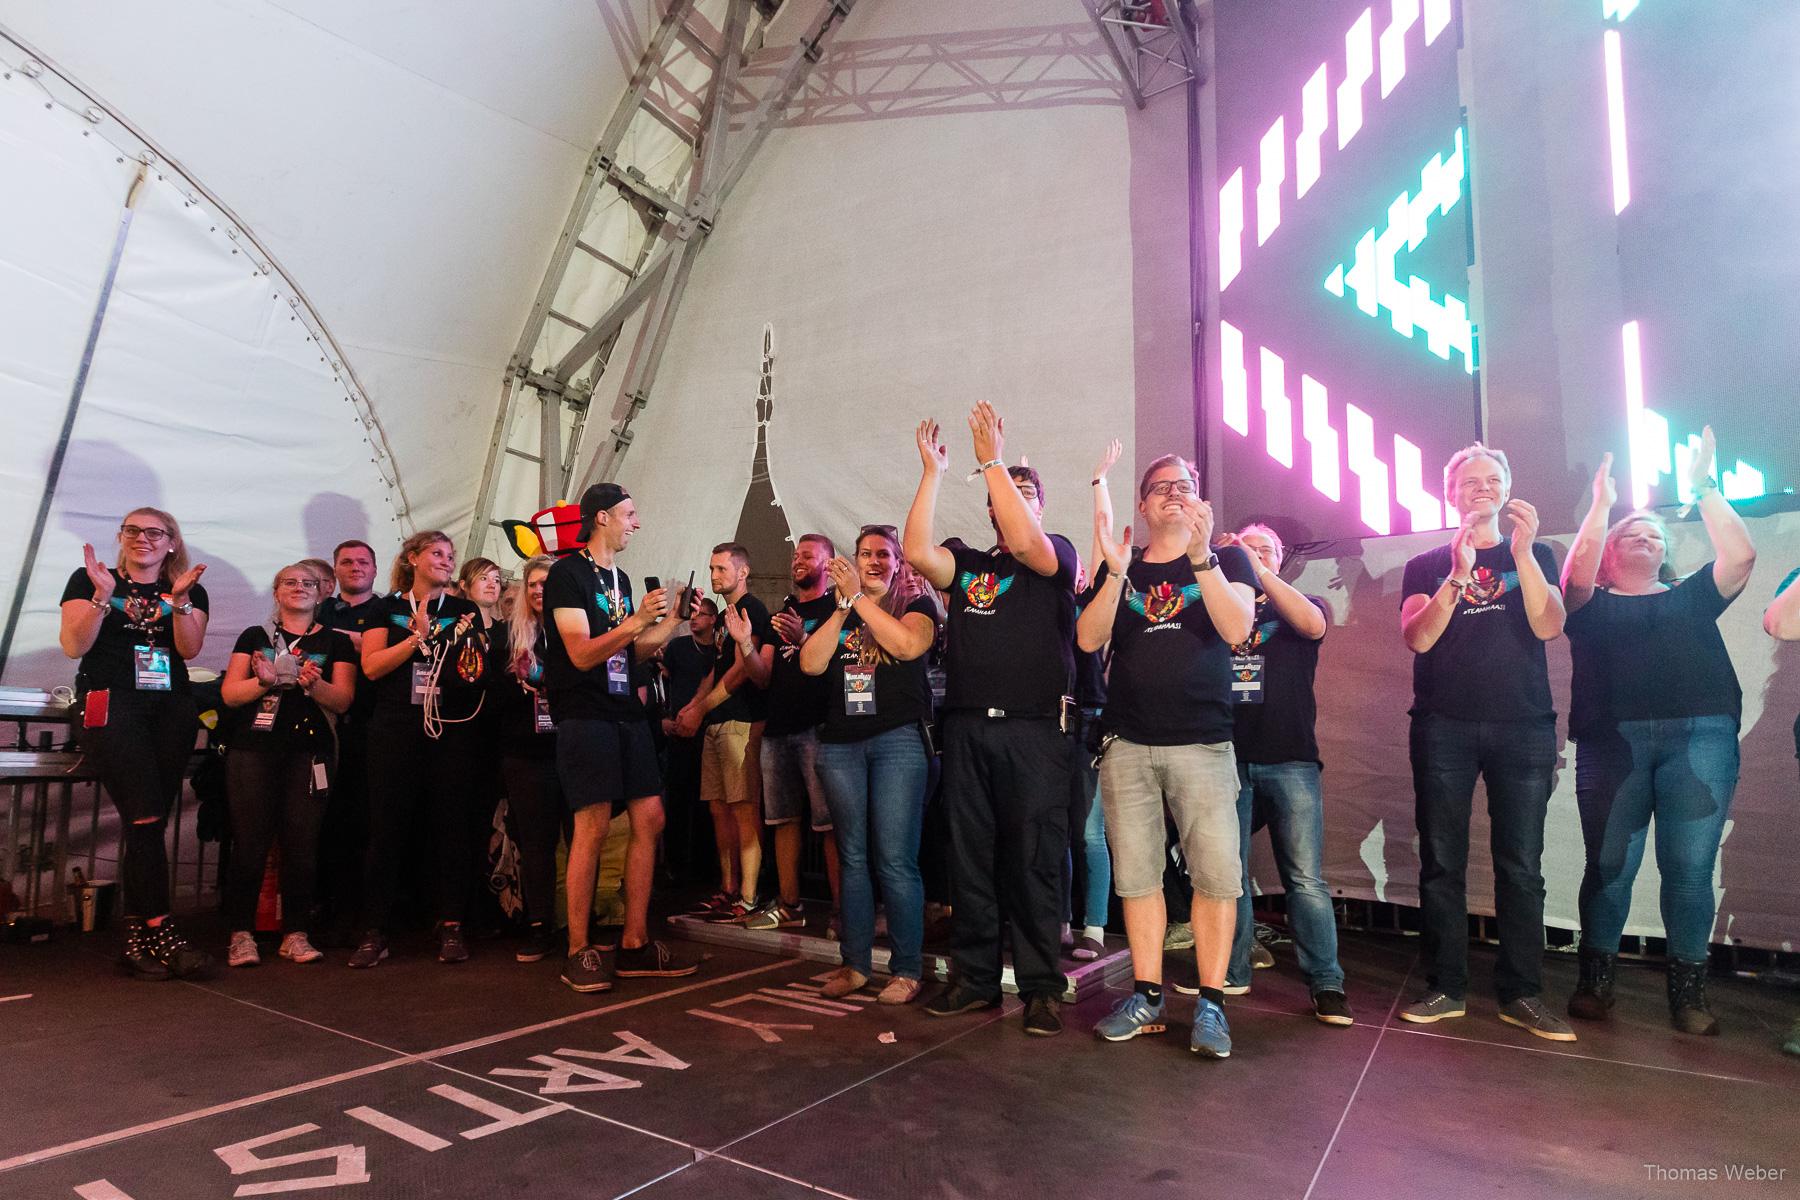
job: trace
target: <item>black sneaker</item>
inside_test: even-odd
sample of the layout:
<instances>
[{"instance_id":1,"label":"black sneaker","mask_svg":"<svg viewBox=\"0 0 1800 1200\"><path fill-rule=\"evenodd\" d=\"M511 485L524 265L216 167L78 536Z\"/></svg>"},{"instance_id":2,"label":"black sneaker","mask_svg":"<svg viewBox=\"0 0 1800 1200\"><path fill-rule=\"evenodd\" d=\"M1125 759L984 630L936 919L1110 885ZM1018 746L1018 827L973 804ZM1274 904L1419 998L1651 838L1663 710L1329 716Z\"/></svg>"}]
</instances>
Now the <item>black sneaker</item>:
<instances>
[{"instance_id":1,"label":"black sneaker","mask_svg":"<svg viewBox=\"0 0 1800 1200\"><path fill-rule=\"evenodd\" d=\"M699 970L699 961L678 953L661 940L651 940L642 946L633 948L621 947L617 952L617 976L624 978L642 978L649 977L666 978L693 975Z\"/></svg>"},{"instance_id":2,"label":"black sneaker","mask_svg":"<svg viewBox=\"0 0 1800 1200\"><path fill-rule=\"evenodd\" d=\"M575 955L568 956L561 974L561 981L577 993L591 993L609 990L613 987L614 963L611 956L591 945L584 948Z\"/></svg>"},{"instance_id":3,"label":"black sneaker","mask_svg":"<svg viewBox=\"0 0 1800 1200\"><path fill-rule=\"evenodd\" d=\"M136 978L147 980L165 980L172 977L169 968L152 951L152 931L141 918L132 917L125 920L125 940L122 954L121 965Z\"/></svg>"},{"instance_id":4,"label":"black sneaker","mask_svg":"<svg viewBox=\"0 0 1800 1200\"><path fill-rule=\"evenodd\" d=\"M541 961L555 950L557 940L554 930L545 922L529 924L524 940L515 951L515 960L521 963L529 963Z\"/></svg>"},{"instance_id":5,"label":"black sneaker","mask_svg":"<svg viewBox=\"0 0 1800 1200\"><path fill-rule=\"evenodd\" d=\"M1313 997L1314 1012L1317 1020L1328 1025L1349 1026L1354 1024L1354 1016L1344 993L1340 991L1328 990L1319 993Z\"/></svg>"},{"instance_id":6,"label":"black sneaker","mask_svg":"<svg viewBox=\"0 0 1800 1200\"><path fill-rule=\"evenodd\" d=\"M719 891L689 908L685 915L698 918L706 918L719 911L729 908L736 898L730 894L723 891Z\"/></svg>"},{"instance_id":7,"label":"black sneaker","mask_svg":"<svg viewBox=\"0 0 1800 1200\"><path fill-rule=\"evenodd\" d=\"M1035 1036L1056 1036L1064 1030L1060 1013L1061 1002L1059 998L1045 993L1033 994L1027 999L1024 1011L1023 1025L1026 1033Z\"/></svg>"},{"instance_id":8,"label":"black sneaker","mask_svg":"<svg viewBox=\"0 0 1800 1200\"><path fill-rule=\"evenodd\" d=\"M367 931L348 961L348 965L353 968L373 968L389 956L388 946L385 938L379 930L372 929Z\"/></svg>"},{"instance_id":9,"label":"black sneaker","mask_svg":"<svg viewBox=\"0 0 1800 1200\"><path fill-rule=\"evenodd\" d=\"M706 915L703 919L709 923L732 924L744 924L761 909L760 901L739 899Z\"/></svg>"},{"instance_id":10,"label":"black sneaker","mask_svg":"<svg viewBox=\"0 0 1800 1200\"><path fill-rule=\"evenodd\" d=\"M215 967L214 958L189 944L177 929L172 918L166 917L158 925L148 928L150 954L166 968L170 976L178 979L202 977L211 973Z\"/></svg>"},{"instance_id":11,"label":"black sneaker","mask_svg":"<svg viewBox=\"0 0 1800 1200\"><path fill-rule=\"evenodd\" d=\"M440 923L437 930L438 942L438 961L451 964L465 962L469 957L469 951L460 924Z\"/></svg>"},{"instance_id":12,"label":"black sneaker","mask_svg":"<svg viewBox=\"0 0 1800 1200\"><path fill-rule=\"evenodd\" d=\"M952 983L925 1005L924 1010L929 1016L942 1017L958 1015L974 1011L999 1007L1001 1001L998 995L983 994L965 988L960 984Z\"/></svg>"}]
</instances>

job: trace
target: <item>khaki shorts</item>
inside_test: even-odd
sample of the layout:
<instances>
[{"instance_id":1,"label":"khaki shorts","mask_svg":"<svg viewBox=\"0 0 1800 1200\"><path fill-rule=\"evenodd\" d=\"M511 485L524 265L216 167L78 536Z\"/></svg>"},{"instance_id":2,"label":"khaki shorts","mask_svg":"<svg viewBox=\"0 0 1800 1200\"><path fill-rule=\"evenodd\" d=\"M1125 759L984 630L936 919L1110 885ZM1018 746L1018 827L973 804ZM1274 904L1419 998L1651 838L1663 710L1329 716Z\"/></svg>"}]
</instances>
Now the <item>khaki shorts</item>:
<instances>
[{"instance_id":1,"label":"khaki shorts","mask_svg":"<svg viewBox=\"0 0 1800 1200\"><path fill-rule=\"evenodd\" d=\"M720 801L733 805L760 800L759 727L749 722L731 721L705 726L701 733L700 800L707 802Z\"/></svg>"}]
</instances>

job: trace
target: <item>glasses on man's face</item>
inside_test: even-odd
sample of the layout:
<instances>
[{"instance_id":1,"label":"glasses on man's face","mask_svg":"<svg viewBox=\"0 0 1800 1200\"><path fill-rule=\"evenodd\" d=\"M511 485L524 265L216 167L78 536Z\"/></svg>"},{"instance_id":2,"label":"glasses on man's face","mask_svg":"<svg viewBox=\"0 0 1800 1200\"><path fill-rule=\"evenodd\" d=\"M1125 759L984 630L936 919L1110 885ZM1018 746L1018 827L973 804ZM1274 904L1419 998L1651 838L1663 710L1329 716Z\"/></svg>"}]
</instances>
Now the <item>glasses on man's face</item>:
<instances>
[{"instance_id":1,"label":"glasses on man's face","mask_svg":"<svg viewBox=\"0 0 1800 1200\"><path fill-rule=\"evenodd\" d=\"M1039 496L1038 490L1035 486L1028 484L1017 485L1017 489L1022 497L1028 500L1036 500Z\"/></svg>"},{"instance_id":2,"label":"glasses on man's face","mask_svg":"<svg viewBox=\"0 0 1800 1200\"><path fill-rule=\"evenodd\" d=\"M146 527L129 524L125 524L120 527L120 533L126 540L135 540L142 539L154 544L158 543L170 536L169 531L155 527Z\"/></svg>"},{"instance_id":3,"label":"glasses on man's face","mask_svg":"<svg viewBox=\"0 0 1800 1200\"><path fill-rule=\"evenodd\" d=\"M1170 495L1189 496L1197 494L1197 488L1194 481L1187 479L1177 479L1156 482L1148 486L1147 494L1152 496L1163 497Z\"/></svg>"}]
</instances>

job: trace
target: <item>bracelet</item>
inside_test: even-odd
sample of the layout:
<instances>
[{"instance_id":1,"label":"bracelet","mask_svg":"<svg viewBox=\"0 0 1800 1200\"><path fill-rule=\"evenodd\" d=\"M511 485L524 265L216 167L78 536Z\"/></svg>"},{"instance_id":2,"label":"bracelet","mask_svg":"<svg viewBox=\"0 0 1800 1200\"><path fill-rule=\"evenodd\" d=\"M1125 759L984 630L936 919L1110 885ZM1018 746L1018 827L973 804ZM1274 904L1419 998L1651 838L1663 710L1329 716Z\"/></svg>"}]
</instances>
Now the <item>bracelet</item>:
<instances>
[{"instance_id":1,"label":"bracelet","mask_svg":"<svg viewBox=\"0 0 1800 1200\"><path fill-rule=\"evenodd\" d=\"M854 596L847 598L840 598L837 603L837 607L839 611L847 611L853 607L856 597Z\"/></svg>"},{"instance_id":2,"label":"bracelet","mask_svg":"<svg viewBox=\"0 0 1800 1200\"><path fill-rule=\"evenodd\" d=\"M104 601L94 598L90 598L87 602L94 610L103 610L109 607L109 601Z\"/></svg>"},{"instance_id":3,"label":"bracelet","mask_svg":"<svg viewBox=\"0 0 1800 1200\"><path fill-rule=\"evenodd\" d=\"M1106 480L1102 477L1098 477L1091 480L1091 485L1096 487L1105 486Z\"/></svg>"},{"instance_id":4,"label":"bracelet","mask_svg":"<svg viewBox=\"0 0 1800 1200\"><path fill-rule=\"evenodd\" d=\"M172 611L177 614L185 616L191 614L194 610L194 605L191 600L180 605L172 605Z\"/></svg>"},{"instance_id":5,"label":"bracelet","mask_svg":"<svg viewBox=\"0 0 1800 1200\"><path fill-rule=\"evenodd\" d=\"M993 459L980 464L977 469L977 473L983 473L987 470L996 467L1004 467L1004 462L1000 459Z\"/></svg>"},{"instance_id":6,"label":"bracelet","mask_svg":"<svg viewBox=\"0 0 1800 1200\"><path fill-rule=\"evenodd\" d=\"M1471 585L1472 580L1459 580L1453 577L1445 580L1446 584L1454 586L1459 591L1466 589Z\"/></svg>"}]
</instances>

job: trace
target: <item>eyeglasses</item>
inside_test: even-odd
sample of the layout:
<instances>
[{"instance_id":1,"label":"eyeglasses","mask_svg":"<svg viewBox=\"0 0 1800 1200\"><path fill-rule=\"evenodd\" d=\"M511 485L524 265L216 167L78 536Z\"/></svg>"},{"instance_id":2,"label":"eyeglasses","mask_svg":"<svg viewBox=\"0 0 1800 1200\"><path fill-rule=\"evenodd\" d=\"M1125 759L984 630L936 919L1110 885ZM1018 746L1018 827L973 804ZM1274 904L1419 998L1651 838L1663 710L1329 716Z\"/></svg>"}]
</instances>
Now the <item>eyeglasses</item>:
<instances>
[{"instance_id":1,"label":"eyeglasses","mask_svg":"<svg viewBox=\"0 0 1800 1200\"><path fill-rule=\"evenodd\" d=\"M320 586L320 581L312 578L289 577L279 581L277 586L297 587L307 590L317 590Z\"/></svg>"},{"instance_id":2,"label":"eyeglasses","mask_svg":"<svg viewBox=\"0 0 1800 1200\"><path fill-rule=\"evenodd\" d=\"M1146 495L1152 495L1160 497L1171 495L1191 496L1197 494L1197 487L1194 481L1187 479L1178 479L1155 482L1149 485L1146 490Z\"/></svg>"},{"instance_id":3,"label":"eyeglasses","mask_svg":"<svg viewBox=\"0 0 1800 1200\"><path fill-rule=\"evenodd\" d=\"M169 531L155 527L145 527L129 524L125 524L120 527L119 533L127 540L136 540L141 538L154 545L171 536Z\"/></svg>"},{"instance_id":4,"label":"eyeglasses","mask_svg":"<svg viewBox=\"0 0 1800 1200\"><path fill-rule=\"evenodd\" d=\"M881 535L895 541L899 540L897 528L893 525L879 524L864 525L859 532L858 538L870 535Z\"/></svg>"}]
</instances>

